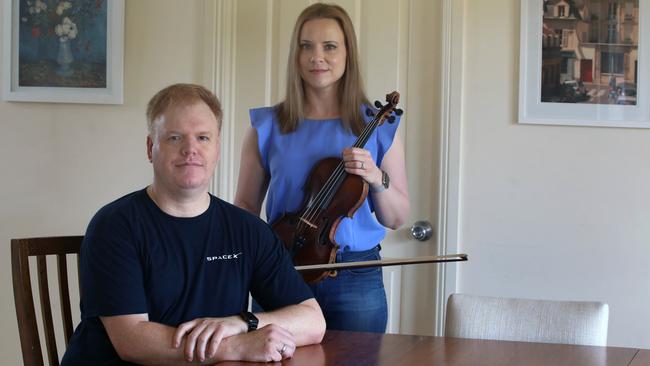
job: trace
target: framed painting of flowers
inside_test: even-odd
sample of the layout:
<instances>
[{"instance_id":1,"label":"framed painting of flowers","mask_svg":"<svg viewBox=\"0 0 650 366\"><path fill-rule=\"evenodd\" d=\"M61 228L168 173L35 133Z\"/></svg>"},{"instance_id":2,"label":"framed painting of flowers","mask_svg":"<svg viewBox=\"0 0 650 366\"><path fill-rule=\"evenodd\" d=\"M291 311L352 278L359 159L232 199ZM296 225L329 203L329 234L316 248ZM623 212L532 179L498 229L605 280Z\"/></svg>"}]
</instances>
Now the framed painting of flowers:
<instances>
[{"instance_id":1,"label":"framed painting of flowers","mask_svg":"<svg viewBox=\"0 0 650 366\"><path fill-rule=\"evenodd\" d=\"M123 58L124 0L3 0L3 99L12 101L121 104L123 100Z\"/></svg>"}]
</instances>

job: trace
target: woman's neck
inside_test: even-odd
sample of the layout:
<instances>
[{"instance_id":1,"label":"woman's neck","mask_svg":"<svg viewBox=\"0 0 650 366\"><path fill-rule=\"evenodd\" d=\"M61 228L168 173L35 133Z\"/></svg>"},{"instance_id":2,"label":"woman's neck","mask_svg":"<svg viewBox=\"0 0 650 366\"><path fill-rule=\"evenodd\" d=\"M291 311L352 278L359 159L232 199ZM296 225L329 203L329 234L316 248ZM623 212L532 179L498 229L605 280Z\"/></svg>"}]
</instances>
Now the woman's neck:
<instances>
[{"instance_id":1,"label":"woman's neck","mask_svg":"<svg viewBox=\"0 0 650 366\"><path fill-rule=\"evenodd\" d=\"M306 89L306 100L304 110L305 118L312 119L326 119L339 118L341 114L337 88L335 87L322 90Z\"/></svg>"}]
</instances>

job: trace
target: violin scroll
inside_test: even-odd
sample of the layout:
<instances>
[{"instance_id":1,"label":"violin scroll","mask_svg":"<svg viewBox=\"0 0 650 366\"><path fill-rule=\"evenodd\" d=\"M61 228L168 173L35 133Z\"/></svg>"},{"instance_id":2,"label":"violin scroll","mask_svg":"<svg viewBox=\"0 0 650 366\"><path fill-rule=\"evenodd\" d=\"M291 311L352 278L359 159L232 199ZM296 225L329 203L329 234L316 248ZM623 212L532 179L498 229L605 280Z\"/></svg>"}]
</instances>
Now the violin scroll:
<instances>
[{"instance_id":1,"label":"violin scroll","mask_svg":"<svg viewBox=\"0 0 650 366\"><path fill-rule=\"evenodd\" d=\"M384 120L388 120L389 123L394 123L396 117L392 115L393 111L395 115L400 116L403 114L403 110L395 108L399 102L400 95L396 90L391 93L386 95L386 104L384 105L380 102L376 100L374 104L376 108L380 109L375 118L378 122L378 126L382 124Z\"/></svg>"},{"instance_id":2,"label":"violin scroll","mask_svg":"<svg viewBox=\"0 0 650 366\"><path fill-rule=\"evenodd\" d=\"M393 91L392 93L386 95L386 102L394 107L399 103L400 95L397 91Z\"/></svg>"},{"instance_id":3,"label":"violin scroll","mask_svg":"<svg viewBox=\"0 0 650 366\"><path fill-rule=\"evenodd\" d=\"M382 124L384 120L388 120L389 123L394 123L395 117L391 115L393 113L398 116L400 116L403 114L403 110L396 107L399 102L400 95L396 90L391 93L386 95L386 104L384 105L378 100L374 102L374 106L380 111L376 114L370 109L372 108L367 108L365 112L368 117L374 117L378 125Z\"/></svg>"}]
</instances>

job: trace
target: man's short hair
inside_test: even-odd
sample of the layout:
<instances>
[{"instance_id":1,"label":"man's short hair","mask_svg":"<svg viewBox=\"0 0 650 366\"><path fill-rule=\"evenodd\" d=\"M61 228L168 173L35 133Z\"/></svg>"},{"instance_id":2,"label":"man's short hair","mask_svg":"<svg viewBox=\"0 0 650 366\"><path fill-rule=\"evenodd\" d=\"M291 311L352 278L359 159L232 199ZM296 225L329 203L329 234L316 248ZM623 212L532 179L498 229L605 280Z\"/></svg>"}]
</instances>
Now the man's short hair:
<instances>
[{"instance_id":1,"label":"man's short hair","mask_svg":"<svg viewBox=\"0 0 650 366\"><path fill-rule=\"evenodd\" d=\"M152 135L154 127L154 121L171 108L176 106L189 105L199 102L204 102L212 111L217 121L219 131L221 130L222 112L219 100L213 93L203 86L195 84L178 83L169 86L161 90L152 97L148 104L146 113L148 130L149 135Z\"/></svg>"}]
</instances>

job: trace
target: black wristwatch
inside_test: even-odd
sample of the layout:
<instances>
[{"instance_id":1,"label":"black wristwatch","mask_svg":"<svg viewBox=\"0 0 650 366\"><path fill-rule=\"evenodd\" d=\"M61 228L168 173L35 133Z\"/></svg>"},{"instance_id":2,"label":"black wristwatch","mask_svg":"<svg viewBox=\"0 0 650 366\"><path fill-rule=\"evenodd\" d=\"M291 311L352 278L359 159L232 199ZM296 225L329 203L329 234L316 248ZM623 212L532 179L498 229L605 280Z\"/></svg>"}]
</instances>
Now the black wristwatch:
<instances>
[{"instance_id":1,"label":"black wristwatch","mask_svg":"<svg viewBox=\"0 0 650 366\"><path fill-rule=\"evenodd\" d=\"M382 184L385 190L389 188L390 178L387 172L382 170Z\"/></svg>"},{"instance_id":2,"label":"black wristwatch","mask_svg":"<svg viewBox=\"0 0 650 366\"><path fill-rule=\"evenodd\" d=\"M380 192L381 192L388 189L389 188L390 180L388 173L382 170L382 177L381 186L378 188L371 187L371 192L375 193Z\"/></svg>"},{"instance_id":3,"label":"black wristwatch","mask_svg":"<svg viewBox=\"0 0 650 366\"><path fill-rule=\"evenodd\" d=\"M258 326L259 320L252 312L244 311L239 314L242 319L246 322L248 329L247 331L250 332L256 330Z\"/></svg>"}]
</instances>

